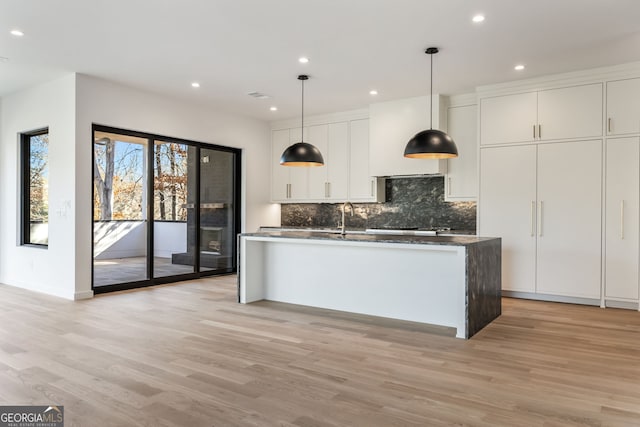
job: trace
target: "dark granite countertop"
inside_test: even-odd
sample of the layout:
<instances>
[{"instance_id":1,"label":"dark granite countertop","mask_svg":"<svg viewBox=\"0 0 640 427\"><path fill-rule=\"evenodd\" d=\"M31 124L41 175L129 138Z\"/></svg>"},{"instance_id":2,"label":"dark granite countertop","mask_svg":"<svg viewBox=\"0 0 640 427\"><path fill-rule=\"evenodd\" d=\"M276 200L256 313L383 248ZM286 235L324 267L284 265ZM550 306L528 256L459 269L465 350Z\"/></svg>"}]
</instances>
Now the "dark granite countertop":
<instances>
[{"instance_id":1,"label":"dark granite countertop","mask_svg":"<svg viewBox=\"0 0 640 427\"><path fill-rule=\"evenodd\" d=\"M298 239L363 242L380 243L389 243L412 244L457 246L468 246L491 240L496 240L499 238L487 237L481 237L462 235L418 236L406 235L372 234L361 232L347 231L347 234L343 235L338 232L318 231L290 230L280 230L276 231L264 231L253 233L244 233L240 236Z\"/></svg>"}]
</instances>

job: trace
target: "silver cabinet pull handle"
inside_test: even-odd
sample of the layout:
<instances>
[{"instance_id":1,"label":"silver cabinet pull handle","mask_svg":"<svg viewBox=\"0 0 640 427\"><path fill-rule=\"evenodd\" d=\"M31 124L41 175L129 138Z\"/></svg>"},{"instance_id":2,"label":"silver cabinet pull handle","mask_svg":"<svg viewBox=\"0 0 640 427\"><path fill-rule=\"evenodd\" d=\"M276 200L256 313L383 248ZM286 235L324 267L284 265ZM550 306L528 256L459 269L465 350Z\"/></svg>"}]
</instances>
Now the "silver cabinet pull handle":
<instances>
[{"instance_id":1,"label":"silver cabinet pull handle","mask_svg":"<svg viewBox=\"0 0 640 427\"><path fill-rule=\"evenodd\" d=\"M534 123L533 128L533 138L535 141L536 137L536 126Z\"/></svg>"},{"instance_id":2,"label":"silver cabinet pull handle","mask_svg":"<svg viewBox=\"0 0 640 427\"><path fill-rule=\"evenodd\" d=\"M451 187L451 177L448 177L448 194L450 197L452 192Z\"/></svg>"},{"instance_id":3,"label":"silver cabinet pull handle","mask_svg":"<svg viewBox=\"0 0 640 427\"><path fill-rule=\"evenodd\" d=\"M540 201L540 205L539 222L538 227L539 237L542 237L543 235L543 210L544 204L543 206L543 201Z\"/></svg>"},{"instance_id":4,"label":"silver cabinet pull handle","mask_svg":"<svg viewBox=\"0 0 640 427\"><path fill-rule=\"evenodd\" d=\"M533 237L535 236L534 225L535 212L536 208L536 203L535 201L531 201L530 218L530 236Z\"/></svg>"},{"instance_id":5,"label":"silver cabinet pull handle","mask_svg":"<svg viewBox=\"0 0 640 427\"><path fill-rule=\"evenodd\" d=\"M607 123L607 129L608 133L611 133L611 129L612 119L610 118L608 118Z\"/></svg>"},{"instance_id":6,"label":"silver cabinet pull handle","mask_svg":"<svg viewBox=\"0 0 640 427\"><path fill-rule=\"evenodd\" d=\"M538 124L538 139L541 139L541 126L542 125Z\"/></svg>"},{"instance_id":7,"label":"silver cabinet pull handle","mask_svg":"<svg viewBox=\"0 0 640 427\"><path fill-rule=\"evenodd\" d=\"M372 179L371 182L371 197L373 197L375 195L374 192L375 179Z\"/></svg>"},{"instance_id":8,"label":"silver cabinet pull handle","mask_svg":"<svg viewBox=\"0 0 640 427\"><path fill-rule=\"evenodd\" d=\"M624 239L624 200L621 201L620 210L620 237L623 241Z\"/></svg>"},{"instance_id":9,"label":"silver cabinet pull handle","mask_svg":"<svg viewBox=\"0 0 640 427\"><path fill-rule=\"evenodd\" d=\"M285 197L290 198L291 198L291 184L287 184L287 196Z\"/></svg>"}]
</instances>

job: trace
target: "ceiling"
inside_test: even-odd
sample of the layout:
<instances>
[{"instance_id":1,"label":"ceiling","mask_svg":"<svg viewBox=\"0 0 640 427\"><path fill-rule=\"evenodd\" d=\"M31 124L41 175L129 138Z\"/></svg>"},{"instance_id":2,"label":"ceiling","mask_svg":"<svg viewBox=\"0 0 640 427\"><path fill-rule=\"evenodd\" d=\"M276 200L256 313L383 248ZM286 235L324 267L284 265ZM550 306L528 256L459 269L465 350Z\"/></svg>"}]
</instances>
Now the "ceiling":
<instances>
[{"instance_id":1,"label":"ceiling","mask_svg":"<svg viewBox=\"0 0 640 427\"><path fill-rule=\"evenodd\" d=\"M431 45L442 49L434 58L434 91L445 94L472 92L475 86L640 60L640 0L180 0L1 0L0 5L0 56L9 59L0 61L0 97L74 71L219 109L265 120L275 120L300 116L300 83L296 78L301 72L311 75L305 86L306 104L305 114L316 114L367 107L368 103L427 94L429 81L429 58L423 50ZM487 18L481 25L470 22L475 13L483 13ZM262 100L246 95L255 90L272 96ZM22 29L24 37L11 36L11 29ZM513 68L518 62L527 65L524 71L516 72ZM300 55L310 57L308 65L297 62ZM371 88L380 91L376 98L368 94ZM195 80L202 85L197 89L190 87ZM279 108L275 113L268 109L273 104Z\"/></svg>"}]
</instances>

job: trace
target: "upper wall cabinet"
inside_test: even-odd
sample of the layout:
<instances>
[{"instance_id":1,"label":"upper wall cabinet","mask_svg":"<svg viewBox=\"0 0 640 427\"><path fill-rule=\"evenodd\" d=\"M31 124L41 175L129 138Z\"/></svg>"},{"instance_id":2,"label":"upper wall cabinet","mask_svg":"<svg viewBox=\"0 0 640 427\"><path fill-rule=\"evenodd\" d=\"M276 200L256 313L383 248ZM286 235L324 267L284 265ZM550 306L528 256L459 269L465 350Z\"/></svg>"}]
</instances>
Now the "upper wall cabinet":
<instances>
[{"instance_id":1,"label":"upper wall cabinet","mask_svg":"<svg viewBox=\"0 0 640 427\"><path fill-rule=\"evenodd\" d=\"M325 166L309 168L309 199L324 201L344 200L347 196L348 190L348 147L349 131L347 122L334 123L310 126L308 132L307 141L317 147L321 152L325 161Z\"/></svg>"},{"instance_id":2,"label":"upper wall cabinet","mask_svg":"<svg viewBox=\"0 0 640 427\"><path fill-rule=\"evenodd\" d=\"M308 168L292 167L281 166L279 162L281 155L288 146L301 140L301 128L292 129L274 130L272 133L272 187L271 191L272 197L272 201L281 202L307 199L309 191L309 177ZM305 134L309 131L305 127Z\"/></svg>"},{"instance_id":3,"label":"upper wall cabinet","mask_svg":"<svg viewBox=\"0 0 640 427\"><path fill-rule=\"evenodd\" d=\"M476 200L477 194L477 105L471 105L449 107L447 117L447 131L458 147L459 157L447 160L447 175L445 183L445 201L455 201Z\"/></svg>"},{"instance_id":4,"label":"upper wall cabinet","mask_svg":"<svg viewBox=\"0 0 640 427\"><path fill-rule=\"evenodd\" d=\"M537 121L537 92L530 92L510 95L490 97L482 99L480 103L480 128L482 145L507 143L528 142L534 140L533 130Z\"/></svg>"},{"instance_id":5,"label":"upper wall cabinet","mask_svg":"<svg viewBox=\"0 0 640 427\"><path fill-rule=\"evenodd\" d=\"M569 87L485 98L481 100L480 125L481 145L486 145L554 140L574 138L597 137L602 135L602 83Z\"/></svg>"},{"instance_id":6,"label":"upper wall cabinet","mask_svg":"<svg viewBox=\"0 0 640 427\"><path fill-rule=\"evenodd\" d=\"M607 83L607 135L622 135L627 134L640 133L640 78L635 78L625 80L611 81Z\"/></svg>"},{"instance_id":7,"label":"upper wall cabinet","mask_svg":"<svg viewBox=\"0 0 640 427\"><path fill-rule=\"evenodd\" d=\"M361 120L353 120L349 122L350 130L349 175L349 199L353 201L364 202L384 202L385 195L384 188L384 180L373 177L370 172L369 155L369 119L363 119Z\"/></svg>"},{"instance_id":8,"label":"upper wall cabinet","mask_svg":"<svg viewBox=\"0 0 640 427\"><path fill-rule=\"evenodd\" d=\"M446 170L446 161L438 160L412 159L404 157L404 150L408 142L416 133L429 128L429 96L418 97L371 104L369 108L370 128L370 173L375 176L413 175L428 174L443 174ZM433 127L440 130L446 123L439 112L444 110L444 103L441 96L433 95Z\"/></svg>"},{"instance_id":9,"label":"upper wall cabinet","mask_svg":"<svg viewBox=\"0 0 640 427\"><path fill-rule=\"evenodd\" d=\"M318 202L340 202L350 200L362 202L375 202L384 201L384 180L371 177L369 170L369 119L355 119L330 123L312 125L304 128L304 140L316 146L322 153L325 163L323 167L286 167L279 165L280 156L287 146L301 140L300 128L272 130L272 187L271 200L275 202L293 203Z\"/></svg>"}]
</instances>

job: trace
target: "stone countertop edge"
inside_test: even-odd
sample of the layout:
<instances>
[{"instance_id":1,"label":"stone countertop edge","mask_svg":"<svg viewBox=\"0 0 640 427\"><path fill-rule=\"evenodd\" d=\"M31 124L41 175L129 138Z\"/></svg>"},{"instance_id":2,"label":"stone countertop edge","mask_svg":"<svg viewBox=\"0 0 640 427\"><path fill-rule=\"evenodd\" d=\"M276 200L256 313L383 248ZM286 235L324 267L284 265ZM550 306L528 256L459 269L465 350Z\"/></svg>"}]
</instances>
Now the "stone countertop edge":
<instances>
[{"instance_id":1,"label":"stone countertop edge","mask_svg":"<svg viewBox=\"0 0 640 427\"><path fill-rule=\"evenodd\" d=\"M423 236L401 235L377 234L349 234L343 235L338 233L295 231L274 231L266 232L247 233L240 234L241 237L258 237L319 240L383 243L417 244L430 245L465 246L473 245L488 241L501 239L493 237L459 236L452 235L444 236Z\"/></svg>"}]
</instances>

